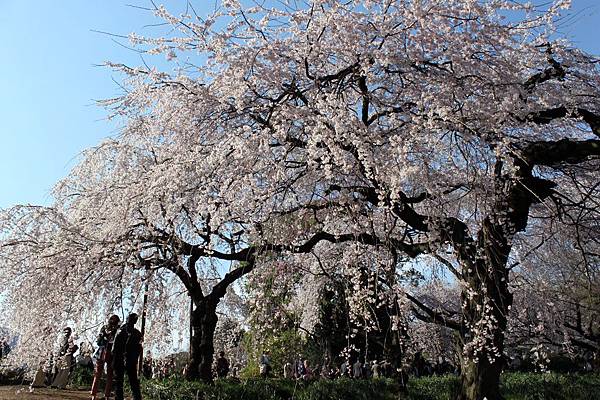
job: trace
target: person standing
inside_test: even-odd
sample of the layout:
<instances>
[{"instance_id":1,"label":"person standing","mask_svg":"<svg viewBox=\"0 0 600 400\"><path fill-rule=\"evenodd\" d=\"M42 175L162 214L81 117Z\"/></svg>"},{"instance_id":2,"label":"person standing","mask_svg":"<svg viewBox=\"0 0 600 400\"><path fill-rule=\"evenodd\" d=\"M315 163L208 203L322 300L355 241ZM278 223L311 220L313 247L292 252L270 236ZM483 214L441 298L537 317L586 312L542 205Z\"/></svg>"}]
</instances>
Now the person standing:
<instances>
[{"instance_id":1,"label":"person standing","mask_svg":"<svg viewBox=\"0 0 600 400\"><path fill-rule=\"evenodd\" d=\"M294 369L294 365L290 362L289 361L285 363L283 370L284 375L284 379L291 379L295 378Z\"/></svg>"},{"instance_id":2,"label":"person standing","mask_svg":"<svg viewBox=\"0 0 600 400\"><path fill-rule=\"evenodd\" d=\"M345 359L343 363L341 364L340 369L340 377L348 377L351 375L350 372L350 365L351 365L348 359Z\"/></svg>"},{"instance_id":3,"label":"person standing","mask_svg":"<svg viewBox=\"0 0 600 400\"><path fill-rule=\"evenodd\" d=\"M311 367L310 367L308 359L304 359L302 363L303 363L303 369L304 373L301 378L306 381L307 381L311 380L313 376L313 372Z\"/></svg>"},{"instance_id":4,"label":"person standing","mask_svg":"<svg viewBox=\"0 0 600 400\"><path fill-rule=\"evenodd\" d=\"M229 361L225 358L225 354L224 351L220 351L219 356L219 357L216 361L216 369L217 377L220 378L226 378L229 372L230 364L229 366Z\"/></svg>"},{"instance_id":5,"label":"person standing","mask_svg":"<svg viewBox=\"0 0 600 400\"><path fill-rule=\"evenodd\" d=\"M114 341L120 322L120 318L116 315L112 315L108 320L107 324L101 328L97 338L97 344L99 347L97 351L98 356L96 363L91 391L92 400L96 399L99 383L103 375L105 363L106 365L106 375L105 398L110 397L113 381L112 348Z\"/></svg>"},{"instance_id":6,"label":"person standing","mask_svg":"<svg viewBox=\"0 0 600 400\"><path fill-rule=\"evenodd\" d=\"M352 366L352 377L355 379L362 379L363 377L363 366L360 360L360 358L357 358L355 363Z\"/></svg>"},{"instance_id":7,"label":"person standing","mask_svg":"<svg viewBox=\"0 0 600 400\"><path fill-rule=\"evenodd\" d=\"M271 366L269 357L269 353L268 351L264 351L260 358L259 365L259 369L260 375L264 378L265 378L269 377L271 369Z\"/></svg>"},{"instance_id":8,"label":"person standing","mask_svg":"<svg viewBox=\"0 0 600 400\"><path fill-rule=\"evenodd\" d=\"M63 331L63 335L60 339L57 350L57 354L54 360L52 380L51 381L51 387L55 387L61 389L65 387L70 376L72 366L74 359L73 355L79 347L75 345L72 335L72 331L70 327L65 327Z\"/></svg>"},{"instance_id":9,"label":"person standing","mask_svg":"<svg viewBox=\"0 0 600 400\"><path fill-rule=\"evenodd\" d=\"M137 372L138 362L142 349L141 345L142 341L142 336L140 331L134 328L139 316L135 313L131 313L127 318L126 322L116 334L113 346L113 364L115 392L115 400L124 400L123 389L125 372L127 373L133 397L134 400L142 400L141 394L140 383Z\"/></svg>"},{"instance_id":10,"label":"person standing","mask_svg":"<svg viewBox=\"0 0 600 400\"><path fill-rule=\"evenodd\" d=\"M142 374L146 379L150 379L152 378L153 370L153 362L152 358L149 356L144 359L144 361L142 367Z\"/></svg>"},{"instance_id":11,"label":"person standing","mask_svg":"<svg viewBox=\"0 0 600 400\"><path fill-rule=\"evenodd\" d=\"M323 364L321 370L321 378L328 379L332 378L332 371L331 364L330 360L328 356L325 356Z\"/></svg>"}]
</instances>

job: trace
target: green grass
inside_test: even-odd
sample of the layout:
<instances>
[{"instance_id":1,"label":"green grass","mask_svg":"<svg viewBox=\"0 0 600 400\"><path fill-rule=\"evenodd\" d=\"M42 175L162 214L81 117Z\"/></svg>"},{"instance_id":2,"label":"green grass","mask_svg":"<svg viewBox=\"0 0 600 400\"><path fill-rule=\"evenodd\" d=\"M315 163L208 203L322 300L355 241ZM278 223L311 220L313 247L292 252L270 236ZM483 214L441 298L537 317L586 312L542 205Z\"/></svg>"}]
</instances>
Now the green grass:
<instances>
[{"instance_id":1,"label":"green grass","mask_svg":"<svg viewBox=\"0 0 600 400\"><path fill-rule=\"evenodd\" d=\"M342 400L453 400L459 388L459 378L454 375L422 378L410 378L406 392L401 392L400 386L391 379L363 380L340 379L336 380L320 380L309 383L278 379L263 379L253 378L240 381L228 380L217 380L214 385L208 385L198 382L190 382L180 379L154 380L143 380L144 399L153 400ZM528 373L507 373L502 376L501 392L507 400L585 400L600 399L600 374ZM91 376L82 374L75 381L84 385Z\"/></svg>"},{"instance_id":2,"label":"green grass","mask_svg":"<svg viewBox=\"0 0 600 400\"><path fill-rule=\"evenodd\" d=\"M600 399L600 374L569 374L549 373L545 374L527 373L511 373L502 375L502 391L508 400L585 400Z\"/></svg>"},{"instance_id":3,"label":"green grass","mask_svg":"<svg viewBox=\"0 0 600 400\"><path fill-rule=\"evenodd\" d=\"M600 374L573 374L551 373L507 373L502 375L501 382L501 392L506 400L585 400L600 399ZM449 400L454 399L459 389L459 378L454 376L445 376L414 379L409 380L407 400Z\"/></svg>"}]
</instances>

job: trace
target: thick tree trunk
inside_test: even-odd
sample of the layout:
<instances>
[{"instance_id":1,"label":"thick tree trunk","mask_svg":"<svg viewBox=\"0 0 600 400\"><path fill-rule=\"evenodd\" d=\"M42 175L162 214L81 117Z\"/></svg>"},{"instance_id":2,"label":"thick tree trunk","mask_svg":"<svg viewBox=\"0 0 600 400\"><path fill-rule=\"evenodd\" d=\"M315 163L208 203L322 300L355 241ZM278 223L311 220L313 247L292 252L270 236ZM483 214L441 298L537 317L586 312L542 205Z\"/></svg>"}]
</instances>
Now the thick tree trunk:
<instances>
[{"instance_id":1,"label":"thick tree trunk","mask_svg":"<svg viewBox=\"0 0 600 400\"><path fill-rule=\"evenodd\" d=\"M506 264L511 248L506 234L500 225L486 219L479 234L472 261L463 266L463 273L465 280L461 298L463 317L463 326L461 334L462 349L461 368L461 391L458 398L462 400L497 400L502 398L499 391L500 375L505 364L504 349L504 336L508 320L508 314L513 298L508 286L509 272Z\"/></svg>"},{"instance_id":2,"label":"thick tree trunk","mask_svg":"<svg viewBox=\"0 0 600 400\"><path fill-rule=\"evenodd\" d=\"M191 317L192 332L189 363L187 368L186 379L191 380L195 380L199 379L206 382L212 382L213 378L212 373L212 367L214 355L214 334L218 318L216 312L217 303L208 298L194 300L195 307L192 312Z\"/></svg>"},{"instance_id":3,"label":"thick tree trunk","mask_svg":"<svg viewBox=\"0 0 600 400\"><path fill-rule=\"evenodd\" d=\"M500 375L502 368L500 360L496 360L491 364L487 358L482 358L476 363L467 358L463 357L461 364L461 391L458 398L461 400L482 400L480 399L494 400L502 398L499 391Z\"/></svg>"}]
</instances>

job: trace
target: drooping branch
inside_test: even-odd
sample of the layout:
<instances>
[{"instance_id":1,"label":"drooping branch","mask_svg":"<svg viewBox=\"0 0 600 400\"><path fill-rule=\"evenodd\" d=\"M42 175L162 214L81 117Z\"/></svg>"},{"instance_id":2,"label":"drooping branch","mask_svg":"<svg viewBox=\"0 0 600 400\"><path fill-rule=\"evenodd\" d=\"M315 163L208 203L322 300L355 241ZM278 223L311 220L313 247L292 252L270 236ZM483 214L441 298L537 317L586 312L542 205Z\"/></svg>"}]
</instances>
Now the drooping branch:
<instances>
[{"instance_id":1,"label":"drooping branch","mask_svg":"<svg viewBox=\"0 0 600 400\"><path fill-rule=\"evenodd\" d=\"M415 297L407 293L406 296L414 305L418 307L418 310L413 308L413 310L415 317L424 322L431 323L435 323L449 328L458 331L462 330L461 324L457 322L450 319L448 315L443 312L439 312L429 307ZM419 310L423 311L426 315L421 314Z\"/></svg>"},{"instance_id":2,"label":"drooping branch","mask_svg":"<svg viewBox=\"0 0 600 400\"><path fill-rule=\"evenodd\" d=\"M589 157L596 156L600 156L600 140L593 139L580 141L569 139L562 139L557 141L541 141L529 143L522 151L524 160L531 165L536 165L552 167L557 167L563 164L578 164L586 161Z\"/></svg>"}]
</instances>

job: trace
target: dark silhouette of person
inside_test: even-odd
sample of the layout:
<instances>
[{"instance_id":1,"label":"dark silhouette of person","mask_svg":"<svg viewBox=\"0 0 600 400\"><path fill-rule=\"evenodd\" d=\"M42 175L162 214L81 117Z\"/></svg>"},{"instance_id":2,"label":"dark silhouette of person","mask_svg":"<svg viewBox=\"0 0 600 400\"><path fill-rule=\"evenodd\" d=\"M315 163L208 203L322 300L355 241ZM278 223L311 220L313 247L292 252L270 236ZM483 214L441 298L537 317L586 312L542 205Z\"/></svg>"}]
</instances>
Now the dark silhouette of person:
<instances>
[{"instance_id":1,"label":"dark silhouette of person","mask_svg":"<svg viewBox=\"0 0 600 400\"><path fill-rule=\"evenodd\" d=\"M102 327L98 336L97 341L99 356L97 359L91 391L92 396L92 400L95 400L98 389L103 373L105 363L107 366L107 370L105 388L105 398L109 398L113 382L113 367L112 348L120 323L120 318L116 315L112 315L109 319L107 324Z\"/></svg>"},{"instance_id":2,"label":"dark silhouette of person","mask_svg":"<svg viewBox=\"0 0 600 400\"><path fill-rule=\"evenodd\" d=\"M139 316L135 313L132 313L127 317L126 322L118 332L114 340L113 349L113 365L115 393L115 400L124 400L123 390L125 371L127 374L134 400L142 400L141 396L140 383L137 370L138 360L141 354L141 349L142 336L140 331L134 328Z\"/></svg>"},{"instance_id":3,"label":"dark silhouette of person","mask_svg":"<svg viewBox=\"0 0 600 400\"><path fill-rule=\"evenodd\" d=\"M230 367L229 362L225 357L225 355L224 351L219 352L219 357L216 361L216 370L218 378L226 378L229 372Z\"/></svg>"}]
</instances>

